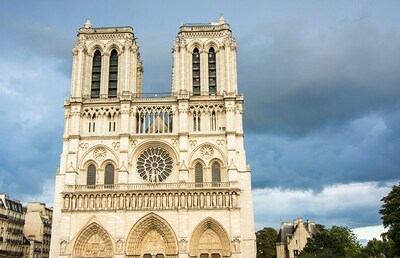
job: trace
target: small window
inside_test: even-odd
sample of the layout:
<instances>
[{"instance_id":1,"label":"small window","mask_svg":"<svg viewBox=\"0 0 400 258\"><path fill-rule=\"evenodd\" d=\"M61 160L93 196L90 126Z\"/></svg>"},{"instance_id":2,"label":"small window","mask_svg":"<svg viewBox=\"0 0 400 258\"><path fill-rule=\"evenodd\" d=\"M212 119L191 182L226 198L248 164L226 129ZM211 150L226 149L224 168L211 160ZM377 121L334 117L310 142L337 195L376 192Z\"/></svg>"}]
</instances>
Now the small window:
<instances>
[{"instance_id":1,"label":"small window","mask_svg":"<svg viewBox=\"0 0 400 258\"><path fill-rule=\"evenodd\" d=\"M193 51L192 58L192 68L193 86L193 95L200 95L200 54L198 49L196 47Z\"/></svg>"},{"instance_id":2,"label":"small window","mask_svg":"<svg viewBox=\"0 0 400 258\"><path fill-rule=\"evenodd\" d=\"M212 181L213 183L217 183L221 182L220 168L220 164L218 162L214 162L216 163L213 163L212 168Z\"/></svg>"},{"instance_id":3,"label":"small window","mask_svg":"<svg viewBox=\"0 0 400 258\"><path fill-rule=\"evenodd\" d=\"M101 68L102 58L101 54L99 50L96 50L93 57L92 70L92 77L91 94L91 98L99 98L100 96L100 92L101 72Z\"/></svg>"},{"instance_id":4,"label":"small window","mask_svg":"<svg viewBox=\"0 0 400 258\"><path fill-rule=\"evenodd\" d=\"M112 164L108 164L105 169L105 184L114 184L114 166Z\"/></svg>"},{"instance_id":5,"label":"small window","mask_svg":"<svg viewBox=\"0 0 400 258\"><path fill-rule=\"evenodd\" d=\"M217 125L217 116L215 111L212 111L211 118L211 129L212 131L216 131Z\"/></svg>"},{"instance_id":6,"label":"small window","mask_svg":"<svg viewBox=\"0 0 400 258\"><path fill-rule=\"evenodd\" d=\"M110 57L109 72L109 77L108 92L108 96L109 98L113 98L117 97L117 92L118 72L118 54L116 50L112 50Z\"/></svg>"},{"instance_id":7,"label":"small window","mask_svg":"<svg viewBox=\"0 0 400 258\"><path fill-rule=\"evenodd\" d=\"M92 164L90 165L89 166L87 172L87 185L95 185L96 181L96 167Z\"/></svg>"},{"instance_id":8,"label":"small window","mask_svg":"<svg viewBox=\"0 0 400 258\"><path fill-rule=\"evenodd\" d=\"M193 115L193 131L200 131L201 126L200 125L201 119L200 115L201 116L200 112L195 112Z\"/></svg>"},{"instance_id":9,"label":"small window","mask_svg":"<svg viewBox=\"0 0 400 258\"><path fill-rule=\"evenodd\" d=\"M203 167L201 163L197 163L195 166L195 183L203 183Z\"/></svg>"},{"instance_id":10,"label":"small window","mask_svg":"<svg viewBox=\"0 0 400 258\"><path fill-rule=\"evenodd\" d=\"M215 52L213 48L210 48L208 56L208 69L209 87L209 93L210 95L214 95L217 93L216 86L217 88L216 79L216 56Z\"/></svg>"}]
</instances>

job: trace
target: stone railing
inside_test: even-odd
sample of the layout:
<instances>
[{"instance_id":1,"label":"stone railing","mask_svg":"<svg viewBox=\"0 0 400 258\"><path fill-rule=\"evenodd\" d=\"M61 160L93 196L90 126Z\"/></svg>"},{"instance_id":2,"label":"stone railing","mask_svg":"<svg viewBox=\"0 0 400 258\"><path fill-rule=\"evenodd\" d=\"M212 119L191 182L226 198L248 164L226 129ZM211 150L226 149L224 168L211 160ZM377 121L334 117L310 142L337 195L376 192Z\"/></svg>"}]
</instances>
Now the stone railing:
<instances>
[{"instance_id":1,"label":"stone railing","mask_svg":"<svg viewBox=\"0 0 400 258\"><path fill-rule=\"evenodd\" d=\"M219 182L217 183L213 182L209 182L197 183L191 182L187 183L183 182L181 183L152 183L130 184L122 184L100 185L67 185L63 188L65 192L86 191L91 192L121 190L129 191L134 190L149 190L158 189L162 190L173 189L201 189L210 188L215 189L219 188L221 189L238 188L238 182Z\"/></svg>"},{"instance_id":2,"label":"stone railing","mask_svg":"<svg viewBox=\"0 0 400 258\"><path fill-rule=\"evenodd\" d=\"M138 210L183 209L210 209L237 208L239 200L240 192L239 188L233 187L233 183L226 182L222 183L204 183L200 186L194 183L168 184L143 184L80 186L66 186L71 190L66 189L62 194L63 198L63 211L70 211L103 210Z\"/></svg>"}]
</instances>

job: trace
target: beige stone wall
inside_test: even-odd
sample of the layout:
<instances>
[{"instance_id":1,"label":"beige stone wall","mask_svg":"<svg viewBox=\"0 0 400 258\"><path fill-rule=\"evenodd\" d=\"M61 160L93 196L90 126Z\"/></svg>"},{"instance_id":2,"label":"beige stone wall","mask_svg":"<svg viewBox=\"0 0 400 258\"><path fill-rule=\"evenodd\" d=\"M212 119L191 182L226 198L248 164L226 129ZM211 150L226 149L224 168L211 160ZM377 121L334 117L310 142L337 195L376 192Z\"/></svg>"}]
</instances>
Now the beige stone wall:
<instances>
[{"instance_id":1,"label":"beige stone wall","mask_svg":"<svg viewBox=\"0 0 400 258\"><path fill-rule=\"evenodd\" d=\"M141 63L131 27L94 29L89 23L79 30L78 41L73 51L73 69L70 99L65 102L65 127L60 167L56 177L52 239L50 257L70 257L80 252L99 252L106 256L111 254L117 257L157 251L150 248L154 244L161 253L174 255L180 258L218 252L224 257L251 258L256 256L250 168L247 164L243 142L242 114L243 110L243 97L237 94L236 65L236 45L228 24L221 18L218 22L199 26L185 25L181 27L178 41L174 43L174 58L173 81L171 96L157 97L141 96ZM202 89L200 95L192 96L191 52L196 45L201 50L202 70ZM115 49L118 53L118 98L107 98L109 53ZM90 98L93 53L98 50L102 53L101 86L99 98ZM217 73L217 94L209 95L207 84L207 52L211 46L216 51ZM107 164L114 167L114 184L105 185L105 172ZM195 183L195 168L197 163L202 164L203 172L203 183ZM89 165L96 168L94 185L87 185ZM220 164L220 180L213 182L213 164ZM150 171L159 171L159 166L163 166L162 177L151 176ZM104 248L100 250L87 250L88 244ZM161 149L162 154L153 154ZM153 243L152 239L160 239ZM155 156L158 161L152 161Z\"/></svg>"}]
</instances>

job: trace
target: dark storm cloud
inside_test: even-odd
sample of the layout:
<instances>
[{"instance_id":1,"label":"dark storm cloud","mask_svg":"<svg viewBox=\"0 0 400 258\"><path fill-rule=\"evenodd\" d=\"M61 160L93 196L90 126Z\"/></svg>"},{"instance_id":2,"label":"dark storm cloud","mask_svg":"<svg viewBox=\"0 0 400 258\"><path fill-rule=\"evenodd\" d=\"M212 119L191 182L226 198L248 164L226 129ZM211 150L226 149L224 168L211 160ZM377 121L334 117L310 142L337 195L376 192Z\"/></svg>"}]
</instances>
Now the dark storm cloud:
<instances>
[{"instance_id":1,"label":"dark storm cloud","mask_svg":"<svg viewBox=\"0 0 400 258\"><path fill-rule=\"evenodd\" d=\"M283 187L301 189L313 189L320 190L326 185L339 183L362 182L384 182L398 179L398 173L400 166L400 157L396 154L400 153L400 138L399 134L400 118L400 111L390 115L384 114L377 114L355 120L343 125L332 128L326 128L321 131L309 134L306 138L291 138L280 136L257 134L248 134L246 143L248 159L252 165L253 173L253 187L257 188L270 187Z\"/></svg>"},{"instance_id":2,"label":"dark storm cloud","mask_svg":"<svg viewBox=\"0 0 400 258\"><path fill-rule=\"evenodd\" d=\"M2 44L10 50L4 53L5 56L28 59L41 59L48 58L55 59L59 62L54 63L56 69L66 77L70 77L71 73L71 51L75 42L75 38L65 34L60 28L53 27L37 22L17 21L2 29L2 34L7 37L7 41Z\"/></svg>"},{"instance_id":3,"label":"dark storm cloud","mask_svg":"<svg viewBox=\"0 0 400 258\"><path fill-rule=\"evenodd\" d=\"M240 74L240 85L244 85L243 90L247 100L246 104L245 123L247 131L283 133L300 136L330 124L339 124L365 115L375 110L391 108L397 103L400 96L400 75L398 71L400 67L400 33L397 29L379 28L367 19L361 19L348 24L334 24L327 28L316 29L311 34L305 24L300 23L277 26L270 24L264 24L263 33L256 37L252 35L243 36L238 39L241 49L238 54Z\"/></svg>"}]
</instances>

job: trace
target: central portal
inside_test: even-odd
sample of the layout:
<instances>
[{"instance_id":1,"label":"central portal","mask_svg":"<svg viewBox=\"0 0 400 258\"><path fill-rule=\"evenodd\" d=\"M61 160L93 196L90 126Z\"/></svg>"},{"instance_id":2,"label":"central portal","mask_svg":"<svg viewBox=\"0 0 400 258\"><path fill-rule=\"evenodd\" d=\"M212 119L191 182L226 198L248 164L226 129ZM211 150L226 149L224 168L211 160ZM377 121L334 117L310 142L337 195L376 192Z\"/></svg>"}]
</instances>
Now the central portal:
<instances>
[{"instance_id":1,"label":"central portal","mask_svg":"<svg viewBox=\"0 0 400 258\"><path fill-rule=\"evenodd\" d=\"M173 258L177 257L178 251L177 239L171 227L164 219L153 213L150 213L138 221L131 230L128 237L126 249L127 257L142 258L165 258L163 257Z\"/></svg>"},{"instance_id":2,"label":"central portal","mask_svg":"<svg viewBox=\"0 0 400 258\"><path fill-rule=\"evenodd\" d=\"M144 238L142 244L139 249L144 253L144 258L164 258L164 254L166 250L166 244L162 236L155 230L150 230Z\"/></svg>"}]
</instances>

